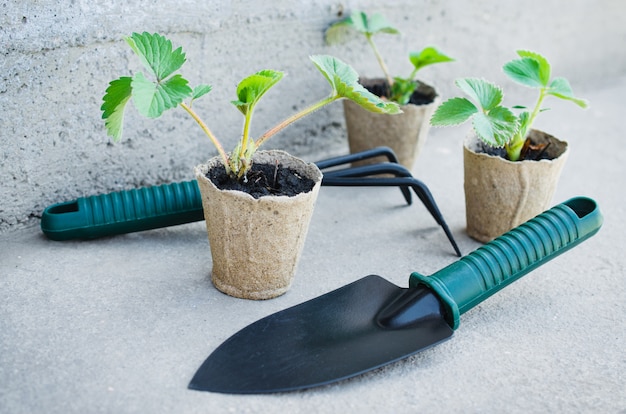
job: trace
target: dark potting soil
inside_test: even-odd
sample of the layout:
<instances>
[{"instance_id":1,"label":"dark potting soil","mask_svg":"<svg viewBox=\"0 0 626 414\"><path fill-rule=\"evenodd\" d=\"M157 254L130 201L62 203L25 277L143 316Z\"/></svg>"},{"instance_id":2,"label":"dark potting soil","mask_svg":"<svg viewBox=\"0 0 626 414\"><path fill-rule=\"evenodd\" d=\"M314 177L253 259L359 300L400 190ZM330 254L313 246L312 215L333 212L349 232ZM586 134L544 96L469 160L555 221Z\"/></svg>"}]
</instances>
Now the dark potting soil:
<instances>
[{"instance_id":1,"label":"dark potting soil","mask_svg":"<svg viewBox=\"0 0 626 414\"><path fill-rule=\"evenodd\" d=\"M527 160L533 160L537 161L542 159L549 160L554 159L547 150L550 144L536 144L529 138L527 138L521 153L520 161ZM492 147L482 142L477 142L477 147L476 152L482 152L494 156L498 156L507 160L508 158L506 151L504 147Z\"/></svg>"},{"instance_id":2,"label":"dark potting soil","mask_svg":"<svg viewBox=\"0 0 626 414\"><path fill-rule=\"evenodd\" d=\"M253 197L257 199L264 196L274 195L291 197L299 194L308 192L313 189L315 182L309 178L300 176L297 172L289 168L285 168L279 165L261 164L253 164L245 179L239 180L232 177L227 174L224 166L220 164L209 171L206 176L210 180L221 190L236 190L248 193Z\"/></svg>"},{"instance_id":3,"label":"dark potting soil","mask_svg":"<svg viewBox=\"0 0 626 414\"><path fill-rule=\"evenodd\" d=\"M380 97L389 97L390 93L388 84L386 82L380 83L364 84L363 86L370 92ZM416 105L424 105L432 103L434 99L433 95L428 94L424 94L417 90L411 95L411 97L408 103Z\"/></svg>"}]
</instances>

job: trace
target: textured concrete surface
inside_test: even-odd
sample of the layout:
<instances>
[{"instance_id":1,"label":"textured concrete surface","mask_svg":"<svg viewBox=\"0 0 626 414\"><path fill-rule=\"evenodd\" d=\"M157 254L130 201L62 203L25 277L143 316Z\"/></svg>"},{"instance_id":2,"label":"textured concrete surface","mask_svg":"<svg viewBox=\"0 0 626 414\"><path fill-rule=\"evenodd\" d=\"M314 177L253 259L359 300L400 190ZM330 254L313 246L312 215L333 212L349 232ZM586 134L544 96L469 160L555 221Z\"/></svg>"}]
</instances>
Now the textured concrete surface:
<instances>
[{"instance_id":1,"label":"textured concrete surface","mask_svg":"<svg viewBox=\"0 0 626 414\"><path fill-rule=\"evenodd\" d=\"M156 121L142 120L132 108L127 112L124 141L114 146L105 134L100 111L101 98L110 80L140 70L140 65L121 37L135 31L156 31L166 34L187 51L188 63L185 73L193 83L213 83L215 89L195 106L229 149L240 134L241 116L230 104L238 81L252 72L269 67L286 71L289 75L264 99L255 119L252 133L260 133L295 110L328 94L327 84L308 61L308 54L331 53L351 63L363 76L380 76L377 64L365 42L359 39L333 47L324 45L322 31L342 13L356 8L383 13L403 32L401 37L382 36L377 40L393 73L406 76L409 71L408 52L433 43L458 59L457 63L425 69L419 77L441 89L443 97L450 95L453 79L460 76L482 76L499 82L504 80L499 67L514 56L516 48L529 48L547 54L561 75L568 77L574 85L593 85L599 80L625 73L626 59L622 46L626 40L626 7L622 0L587 1L531 0L523 2L440 0L378 2L372 0L338 1L334 0L257 2L246 0L225 0L202 2L183 0L150 1L25 0L0 2L0 180L0 231L35 221L45 206L63 199L171 181L192 178L192 167L214 154L209 142L183 111L171 111ZM295 125L266 144L268 148L283 148L294 154L316 159L330 150L340 153L345 149L345 133L341 105L336 104Z\"/></svg>"},{"instance_id":2,"label":"textured concrete surface","mask_svg":"<svg viewBox=\"0 0 626 414\"><path fill-rule=\"evenodd\" d=\"M579 88L579 94L591 100L592 107L584 112L571 105L552 105L554 110L543 115L536 126L570 142L572 151L555 197L555 203L583 194L597 200L605 216L604 226L595 237L548 263L465 314L453 339L418 355L348 381L304 392L259 396L234 396L186 390L187 383L208 354L237 330L262 317L327 292L372 273L405 287L411 271L429 274L456 260L444 235L420 203L406 207L398 189L322 188L294 285L288 293L279 298L259 303L221 295L209 282L211 263L203 222L91 241L52 242L43 237L36 224L0 234L0 413L254 413L277 412L304 413L458 412L469 413L625 413L626 351L626 284L624 181L626 172L621 120L626 83L624 76L595 88ZM463 252L469 252L479 245L465 235L461 145L466 129L435 129L415 167L415 175L430 187Z\"/></svg>"}]
</instances>

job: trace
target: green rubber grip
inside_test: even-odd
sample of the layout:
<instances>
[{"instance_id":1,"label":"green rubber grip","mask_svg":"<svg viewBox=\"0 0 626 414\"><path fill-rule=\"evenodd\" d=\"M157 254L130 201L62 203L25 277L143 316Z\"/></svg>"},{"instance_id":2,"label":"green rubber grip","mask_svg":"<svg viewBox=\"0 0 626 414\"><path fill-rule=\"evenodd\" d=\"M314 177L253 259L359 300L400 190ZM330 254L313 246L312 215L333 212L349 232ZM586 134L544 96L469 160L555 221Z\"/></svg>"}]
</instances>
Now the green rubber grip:
<instances>
[{"instance_id":1,"label":"green rubber grip","mask_svg":"<svg viewBox=\"0 0 626 414\"><path fill-rule=\"evenodd\" d=\"M51 205L44 210L41 221L41 229L47 237L53 240L88 239L146 230L203 220L202 200L197 182L193 180L183 182L110 193L106 194L79 198L72 201Z\"/></svg>"},{"instance_id":2,"label":"green rubber grip","mask_svg":"<svg viewBox=\"0 0 626 414\"><path fill-rule=\"evenodd\" d=\"M439 296L446 311L446 321L454 330L459 326L459 316L539 266L582 242L597 233L602 225L603 217L595 201L585 197L576 197L557 205L493 240L448 266L430 276L414 273L410 276L409 285L414 287L420 284L426 285Z\"/></svg>"}]
</instances>

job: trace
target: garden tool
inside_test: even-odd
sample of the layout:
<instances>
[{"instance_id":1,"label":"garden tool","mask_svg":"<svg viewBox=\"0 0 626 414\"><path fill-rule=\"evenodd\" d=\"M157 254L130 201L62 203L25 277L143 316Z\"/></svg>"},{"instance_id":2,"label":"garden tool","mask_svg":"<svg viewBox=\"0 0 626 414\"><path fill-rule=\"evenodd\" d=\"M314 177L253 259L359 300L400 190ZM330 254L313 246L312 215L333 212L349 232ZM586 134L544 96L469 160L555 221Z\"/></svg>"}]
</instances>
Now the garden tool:
<instances>
[{"instance_id":1,"label":"garden tool","mask_svg":"<svg viewBox=\"0 0 626 414\"><path fill-rule=\"evenodd\" d=\"M239 331L214 350L198 370L189 384L190 389L223 393L248 394L286 392L324 385L347 379L413 355L451 338L460 321L460 316L524 275L590 237L600 229L603 219L596 202L589 198L577 197L561 203L488 243L430 276L414 273L410 275L408 288L401 288L379 276L371 275L311 300L268 316Z\"/></svg>"},{"instance_id":2,"label":"garden tool","mask_svg":"<svg viewBox=\"0 0 626 414\"><path fill-rule=\"evenodd\" d=\"M41 229L48 238L55 240L88 239L146 230L204 220L201 195L195 180L176 183L167 184L86 197L82 197L75 200L51 205L44 210L41 221ZM456 254L461 257L461 253L431 193L426 185L413 177L409 171L398 163L396 155L388 147L380 147L368 151L336 157L315 163L324 173L322 185L327 186L396 186L400 188L408 205L412 203L410 188L414 191L438 224L442 227ZM338 167L357 161L384 155L390 161L363 167ZM393 177L377 177L382 174L391 174Z\"/></svg>"}]
</instances>

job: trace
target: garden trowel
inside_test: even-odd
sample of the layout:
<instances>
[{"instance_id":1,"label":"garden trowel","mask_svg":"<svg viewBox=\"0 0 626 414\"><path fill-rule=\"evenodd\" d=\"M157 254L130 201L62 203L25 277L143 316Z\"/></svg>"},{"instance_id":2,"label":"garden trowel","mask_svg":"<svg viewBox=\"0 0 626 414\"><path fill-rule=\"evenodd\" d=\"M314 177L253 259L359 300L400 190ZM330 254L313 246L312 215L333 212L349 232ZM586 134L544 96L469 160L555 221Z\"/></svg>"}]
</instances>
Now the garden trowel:
<instances>
[{"instance_id":1,"label":"garden trowel","mask_svg":"<svg viewBox=\"0 0 626 414\"><path fill-rule=\"evenodd\" d=\"M449 339L459 324L460 316L495 293L547 261L575 246L596 233L602 225L602 216L596 202L590 198L577 197L553 207L428 277L417 273L411 274L408 288L401 288L378 276L368 276L316 298L261 319L230 337L211 354L201 366L189 384L190 389L224 393L249 394L293 391L327 384L352 377L404 358Z\"/></svg>"}]
</instances>

